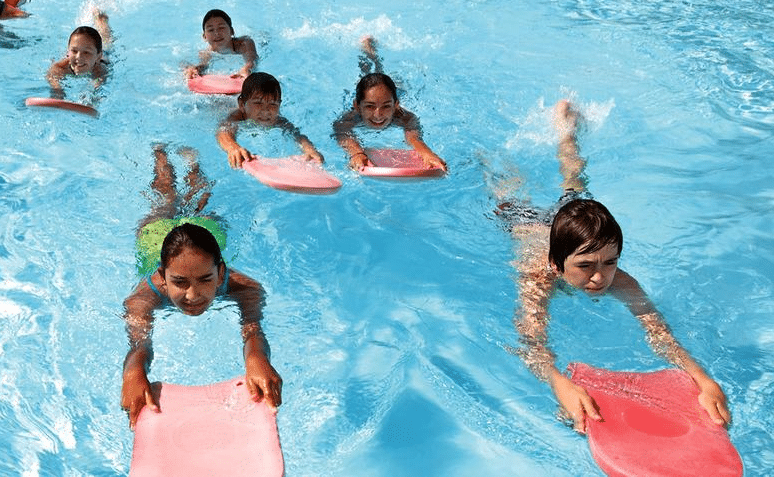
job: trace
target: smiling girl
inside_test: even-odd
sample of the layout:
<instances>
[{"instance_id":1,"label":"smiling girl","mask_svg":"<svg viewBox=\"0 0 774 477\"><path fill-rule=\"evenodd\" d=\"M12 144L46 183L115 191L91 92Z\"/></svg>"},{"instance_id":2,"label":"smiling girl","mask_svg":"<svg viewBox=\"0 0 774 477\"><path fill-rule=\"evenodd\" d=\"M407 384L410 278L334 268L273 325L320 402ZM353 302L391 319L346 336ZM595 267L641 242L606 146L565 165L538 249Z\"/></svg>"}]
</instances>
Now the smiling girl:
<instances>
[{"instance_id":1,"label":"smiling girl","mask_svg":"<svg viewBox=\"0 0 774 477\"><path fill-rule=\"evenodd\" d=\"M371 61L377 71L363 76L357 84L353 108L342 115L333 125L335 139L350 157L349 166L357 171L366 166L373 165L353 130L357 127L363 127L379 130L383 130L391 126L403 128L406 143L419 153L427 166L440 168L446 171L446 163L431 150L423 141L418 117L400 106L395 83L389 76L381 72L381 61L376 54L373 37L367 37L363 40L362 49L366 60ZM364 65L368 63L361 60L361 69L365 70Z\"/></svg>"},{"instance_id":2,"label":"smiling girl","mask_svg":"<svg viewBox=\"0 0 774 477\"><path fill-rule=\"evenodd\" d=\"M163 148L157 147L154 152L156 160L153 187L161 200L140 228L137 240L140 273L146 275L124 302L124 315L130 348L124 361L121 405L128 414L130 427L134 428L141 409L146 406L157 412L162 412L152 394L148 374L153 355L152 334L155 310L168 306L174 307L186 315L193 316L202 315L219 296L232 300L239 307L246 383L254 400L266 399L269 405L276 407L281 404L282 380L269 361L269 347L260 325L265 292L258 282L241 273L226 266L220 251L225 244L225 234L214 219L200 214L209 197L208 182L201 176L192 149L182 149L181 154L191 162L191 170L186 179L190 189L185 196L179 197L174 188L175 181L174 172ZM201 197L194 201L201 192Z\"/></svg>"},{"instance_id":3,"label":"smiling girl","mask_svg":"<svg viewBox=\"0 0 774 477\"><path fill-rule=\"evenodd\" d=\"M94 9L93 13L95 27L81 26L75 29L69 37L66 57L52 64L48 72L47 77L52 89L53 97L63 98L64 94L61 84L61 80L69 75L81 76L88 75L95 79L97 87L104 82L108 73L107 63L103 53L103 48L108 50L112 42L112 35L108 23L108 17L104 12Z\"/></svg>"}]
</instances>

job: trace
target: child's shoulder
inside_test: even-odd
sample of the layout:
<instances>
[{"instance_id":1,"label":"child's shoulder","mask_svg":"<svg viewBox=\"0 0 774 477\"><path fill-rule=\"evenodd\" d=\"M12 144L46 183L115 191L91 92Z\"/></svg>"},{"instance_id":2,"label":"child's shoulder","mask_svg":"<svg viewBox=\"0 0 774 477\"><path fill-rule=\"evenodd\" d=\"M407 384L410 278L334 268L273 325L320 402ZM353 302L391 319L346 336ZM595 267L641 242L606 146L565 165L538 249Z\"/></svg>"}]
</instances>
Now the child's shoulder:
<instances>
[{"instance_id":1,"label":"child's shoulder","mask_svg":"<svg viewBox=\"0 0 774 477\"><path fill-rule=\"evenodd\" d=\"M233 47L236 52L242 52L246 50L255 50L255 44L250 36L245 35L243 36L233 38Z\"/></svg>"}]
</instances>

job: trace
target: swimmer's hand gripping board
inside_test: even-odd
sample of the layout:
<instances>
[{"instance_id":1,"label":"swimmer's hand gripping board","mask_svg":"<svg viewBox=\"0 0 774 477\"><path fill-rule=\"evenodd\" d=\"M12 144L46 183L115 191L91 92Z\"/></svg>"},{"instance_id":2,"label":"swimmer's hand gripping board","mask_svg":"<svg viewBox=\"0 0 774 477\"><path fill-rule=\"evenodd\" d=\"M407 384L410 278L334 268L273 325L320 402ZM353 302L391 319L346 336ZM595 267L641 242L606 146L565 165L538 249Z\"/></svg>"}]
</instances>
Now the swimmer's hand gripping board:
<instances>
[{"instance_id":1,"label":"swimmer's hand gripping board","mask_svg":"<svg viewBox=\"0 0 774 477\"><path fill-rule=\"evenodd\" d=\"M724 427L713 422L698 402L698 389L690 376L682 370L668 369L648 373L618 372L594 368L582 363L572 363L567 367L572 381L585 389L598 405L603 421L588 420L588 440L591 452L598 465L608 476L662 476L666 477L697 476L741 476L743 472L742 462Z\"/></svg>"},{"instance_id":2,"label":"swimmer's hand gripping board","mask_svg":"<svg viewBox=\"0 0 774 477\"><path fill-rule=\"evenodd\" d=\"M373 166L366 166L360 172L361 175L380 178L432 178L444 176L445 172L442 168L428 167L417 152L413 150L391 149L367 149L366 152Z\"/></svg>"},{"instance_id":3,"label":"swimmer's hand gripping board","mask_svg":"<svg viewBox=\"0 0 774 477\"><path fill-rule=\"evenodd\" d=\"M284 463L276 425L276 410L268 406L264 400L257 403L253 401L242 376L229 381L203 386L185 386L163 383L152 383L153 391L162 412L157 413L146 406L141 411L136 426L130 473L130 477L200 477L223 476L236 477L245 476L280 477L284 475Z\"/></svg>"}]
</instances>

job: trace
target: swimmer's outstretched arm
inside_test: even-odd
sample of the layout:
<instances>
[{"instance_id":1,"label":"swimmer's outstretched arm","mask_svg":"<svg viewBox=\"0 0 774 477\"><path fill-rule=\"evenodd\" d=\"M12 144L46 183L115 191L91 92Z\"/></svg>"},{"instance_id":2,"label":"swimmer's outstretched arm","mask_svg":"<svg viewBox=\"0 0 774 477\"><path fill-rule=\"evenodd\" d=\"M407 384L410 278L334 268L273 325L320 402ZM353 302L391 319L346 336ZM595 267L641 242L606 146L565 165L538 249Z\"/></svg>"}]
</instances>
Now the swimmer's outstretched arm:
<instances>
[{"instance_id":1,"label":"swimmer's outstretched arm","mask_svg":"<svg viewBox=\"0 0 774 477\"><path fill-rule=\"evenodd\" d=\"M445 171L447 170L447 164L438 156L432 151L422 139L419 130L405 130L405 139L408 145L409 145L420 154L426 166L431 167L440 168Z\"/></svg>"},{"instance_id":2,"label":"swimmer's outstretched arm","mask_svg":"<svg viewBox=\"0 0 774 477\"><path fill-rule=\"evenodd\" d=\"M548 382L564 412L573 420L575 431L585 433L587 416L596 420L601 419L597 405L582 387L575 384L555 367L555 356L548 346L547 328L550 317L548 313L548 306L556 280L555 274L536 260L530 260L522 266L519 285L521 308L517 313L515 324L523 347L516 351L531 371L540 379Z\"/></svg>"},{"instance_id":3,"label":"swimmer's outstretched arm","mask_svg":"<svg viewBox=\"0 0 774 477\"><path fill-rule=\"evenodd\" d=\"M302 134L296 126L284 117L279 116L275 125L279 128L294 139L303 152L306 159L321 164L324 162L324 157L315 147L306 135Z\"/></svg>"},{"instance_id":4,"label":"swimmer's outstretched arm","mask_svg":"<svg viewBox=\"0 0 774 477\"><path fill-rule=\"evenodd\" d=\"M245 361L246 381L249 390L255 402L265 398L270 406L275 407L281 406L282 379L270 363L270 350L268 342L260 326L265 295L263 289L259 283L243 274L232 269L229 274L228 296L235 300L241 311L241 329L244 345L243 352Z\"/></svg>"},{"instance_id":5,"label":"swimmer's outstretched arm","mask_svg":"<svg viewBox=\"0 0 774 477\"><path fill-rule=\"evenodd\" d=\"M244 65L235 76L239 76L245 78L251 74L254 68L258 58L254 41L249 36L244 36L234 40L235 52L242 55L244 61Z\"/></svg>"},{"instance_id":6,"label":"swimmer's outstretched arm","mask_svg":"<svg viewBox=\"0 0 774 477\"><path fill-rule=\"evenodd\" d=\"M53 63L46 74L46 78L51 88L51 97L58 99L64 99L64 90L61 84L61 80L70 72L69 65L69 58L65 58Z\"/></svg>"},{"instance_id":7,"label":"swimmer's outstretched arm","mask_svg":"<svg viewBox=\"0 0 774 477\"><path fill-rule=\"evenodd\" d=\"M333 123L333 135L337 142L345 151L350 158L349 163L350 168L361 171L364 167L373 165L354 132L354 128L357 123L361 121L359 113L354 110L350 110L343 115Z\"/></svg>"},{"instance_id":8,"label":"swimmer's outstretched arm","mask_svg":"<svg viewBox=\"0 0 774 477\"><path fill-rule=\"evenodd\" d=\"M721 388L703 369L677 341L662 316L655 307L637 281L627 273L619 269L610 288L611 293L625 304L641 323L646 332L646 338L654 352L676 366L686 371L693 379L699 389L698 399L701 406L706 410L713 421L719 425L731 424L731 416L726 404L726 397Z\"/></svg>"},{"instance_id":9,"label":"swimmer's outstretched arm","mask_svg":"<svg viewBox=\"0 0 774 477\"><path fill-rule=\"evenodd\" d=\"M130 348L124 361L121 397L121 406L128 414L130 429L134 429L137 419L142 408L146 405L158 413L159 407L152 395L150 383L147 376L153 356L151 336L153 323L153 310L161 305L161 300L150 288L144 280L138 285L134 291L124 302L125 313L124 317Z\"/></svg>"},{"instance_id":10,"label":"swimmer's outstretched arm","mask_svg":"<svg viewBox=\"0 0 774 477\"><path fill-rule=\"evenodd\" d=\"M227 154L229 163L232 168L240 168L245 161L249 161L253 159L253 154L239 144L236 140L236 136L238 129L238 123L245 120L244 114L238 109L231 112L227 118L221 123L216 134L216 138L220 146Z\"/></svg>"}]
</instances>

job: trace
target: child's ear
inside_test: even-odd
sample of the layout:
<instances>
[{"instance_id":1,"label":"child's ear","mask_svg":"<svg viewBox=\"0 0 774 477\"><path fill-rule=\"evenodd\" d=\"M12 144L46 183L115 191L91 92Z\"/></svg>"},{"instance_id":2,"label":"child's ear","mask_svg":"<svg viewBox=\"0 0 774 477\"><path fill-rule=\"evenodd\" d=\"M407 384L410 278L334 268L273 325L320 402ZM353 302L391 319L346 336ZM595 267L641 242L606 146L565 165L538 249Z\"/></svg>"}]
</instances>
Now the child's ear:
<instances>
[{"instance_id":1,"label":"child's ear","mask_svg":"<svg viewBox=\"0 0 774 477\"><path fill-rule=\"evenodd\" d=\"M165 275L164 268L160 266L157 269L157 271L161 279L163 285L166 285Z\"/></svg>"},{"instance_id":2,"label":"child's ear","mask_svg":"<svg viewBox=\"0 0 774 477\"><path fill-rule=\"evenodd\" d=\"M552 259L549 263L550 268L557 274L561 275L561 273L559 270L559 269Z\"/></svg>"},{"instance_id":3,"label":"child's ear","mask_svg":"<svg viewBox=\"0 0 774 477\"><path fill-rule=\"evenodd\" d=\"M219 278L218 281L218 285L219 287L223 285L225 277L226 267L225 263L221 262L218 268L218 274Z\"/></svg>"}]
</instances>

